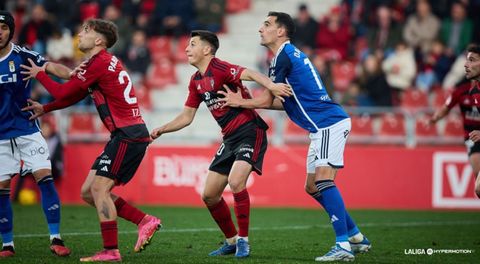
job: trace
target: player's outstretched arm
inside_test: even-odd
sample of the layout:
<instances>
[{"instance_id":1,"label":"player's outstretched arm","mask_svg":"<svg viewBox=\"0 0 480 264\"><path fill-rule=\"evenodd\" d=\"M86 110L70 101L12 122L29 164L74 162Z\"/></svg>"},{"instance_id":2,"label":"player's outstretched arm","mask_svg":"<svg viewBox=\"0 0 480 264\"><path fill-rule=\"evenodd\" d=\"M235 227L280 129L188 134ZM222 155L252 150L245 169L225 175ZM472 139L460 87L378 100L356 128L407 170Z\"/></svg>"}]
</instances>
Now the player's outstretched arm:
<instances>
[{"instance_id":1,"label":"player's outstretched arm","mask_svg":"<svg viewBox=\"0 0 480 264\"><path fill-rule=\"evenodd\" d=\"M439 109L437 110L429 120L429 124L434 124L438 121L444 117L448 114L450 110L447 106L448 105L444 105Z\"/></svg>"},{"instance_id":2,"label":"player's outstretched arm","mask_svg":"<svg viewBox=\"0 0 480 264\"><path fill-rule=\"evenodd\" d=\"M163 134L172 132L180 130L189 125L190 125L194 118L197 110L197 108L194 108L185 106L182 112L176 117L171 121L162 126L159 127L154 129L153 130L150 135L153 140L154 140L159 137Z\"/></svg>"},{"instance_id":3,"label":"player's outstretched arm","mask_svg":"<svg viewBox=\"0 0 480 264\"><path fill-rule=\"evenodd\" d=\"M254 81L271 91L274 96L283 102L285 97L290 97L293 93L291 88L289 85L282 83L275 83L271 81L268 77L258 72L248 69L242 71L240 78L241 80Z\"/></svg>"},{"instance_id":4,"label":"player's outstretched arm","mask_svg":"<svg viewBox=\"0 0 480 264\"><path fill-rule=\"evenodd\" d=\"M57 77L65 80L69 80L71 77L72 69L71 69L66 66L62 64L51 62L47 62L46 65L46 72L53 75Z\"/></svg>"},{"instance_id":5,"label":"player's outstretched arm","mask_svg":"<svg viewBox=\"0 0 480 264\"><path fill-rule=\"evenodd\" d=\"M252 109L260 108L271 109L274 99L273 94L266 88L261 95L254 98L248 99L242 97L240 89L237 89L237 92L232 92L227 85L223 85L226 91L221 90L217 92L221 94L225 97L219 99L220 102L224 102L223 107L229 106L230 107L238 107Z\"/></svg>"}]
</instances>

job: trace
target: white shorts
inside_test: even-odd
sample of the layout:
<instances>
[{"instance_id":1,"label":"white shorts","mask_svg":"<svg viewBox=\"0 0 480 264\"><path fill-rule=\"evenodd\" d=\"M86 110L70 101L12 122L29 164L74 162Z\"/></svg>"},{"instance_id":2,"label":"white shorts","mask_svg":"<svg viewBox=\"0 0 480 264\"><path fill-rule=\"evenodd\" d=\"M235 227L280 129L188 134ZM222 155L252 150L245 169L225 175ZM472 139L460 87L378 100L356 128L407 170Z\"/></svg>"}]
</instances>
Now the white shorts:
<instances>
[{"instance_id":1,"label":"white shorts","mask_svg":"<svg viewBox=\"0 0 480 264\"><path fill-rule=\"evenodd\" d=\"M30 170L34 172L41 169L51 169L51 163L49 157L49 150L46 142L40 132L36 132L36 133L5 140L0 140L0 181L10 180L11 176L17 173L20 173L21 165L21 160L23 160L24 164L23 170Z\"/></svg>"},{"instance_id":2,"label":"white shorts","mask_svg":"<svg viewBox=\"0 0 480 264\"><path fill-rule=\"evenodd\" d=\"M321 129L315 133L310 133L309 138L310 136L311 141L308 152L307 159L307 173L311 174L315 172L315 167L328 166L335 168L343 168L344 164L343 155L346 142L351 129L351 122L350 117L329 127Z\"/></svg>"}]
</instances>

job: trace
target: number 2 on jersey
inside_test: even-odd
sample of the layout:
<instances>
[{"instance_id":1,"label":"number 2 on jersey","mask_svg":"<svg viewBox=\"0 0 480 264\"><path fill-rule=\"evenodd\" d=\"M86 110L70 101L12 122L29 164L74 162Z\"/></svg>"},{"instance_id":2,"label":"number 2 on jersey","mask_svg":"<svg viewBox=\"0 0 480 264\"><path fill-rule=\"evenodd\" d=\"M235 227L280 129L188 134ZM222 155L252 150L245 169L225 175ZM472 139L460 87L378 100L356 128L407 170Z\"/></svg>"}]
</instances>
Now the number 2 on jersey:
<instances>
[{"instance_id":1,"label":"number 2 on jersey","mask_svg":"<svg viewBox=\"0 0 480 264\"><path fill-rule=\"evenodd\" d=\"M125 84L125 78L127 82L128 82L125 89L123 94L126 102L129 104L132 104L137 103L137 98L135 97L130 97L130 93L132 88L132 83L130 78L127 72L126 71L122 71L119 73L118 80L120 84Z\"/></svg>"}]
</instances>

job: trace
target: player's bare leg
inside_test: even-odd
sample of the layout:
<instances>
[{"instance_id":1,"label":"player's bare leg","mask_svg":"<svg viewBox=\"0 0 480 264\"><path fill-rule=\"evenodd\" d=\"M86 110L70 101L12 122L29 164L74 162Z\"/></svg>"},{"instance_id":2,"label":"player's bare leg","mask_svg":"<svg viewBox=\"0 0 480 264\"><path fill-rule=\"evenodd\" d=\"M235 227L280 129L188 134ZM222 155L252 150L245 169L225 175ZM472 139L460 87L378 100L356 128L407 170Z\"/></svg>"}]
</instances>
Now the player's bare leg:
<instances>
[{"instance_id":1,"label":"player's bare leg","mask_svg":"<svg viewBox=\"0 0 480 264\"><path fill-rule=\"evenodd\" d=\"M117 214L114 203L111 197L111 190L114 186L114 181L110 178L99 176L95 176L91 185L91 189L90 190L93 197L100 223L104 250L98 252L92 256L79 259L82 262L92 262L107 261L112 262L121 261L121 256L118 247L118 231L116 217L117 219Z\"/></svg>"},{"instance_id":2,"label":"player's bare leg","mask_svg":"<svg viewBox=\"0 0 480 264\"><path fill-rule=\"evenodd\" d=\"M210 213L217 224L223 233L226 239L223 245L219 248L209 253L209 256L221 256L235 253L236 245L237 231L231 217L230 209L222 197L222 194L228 182L228 177L226 175L211 171L209 171L206 178L205 187L202 195L202 199L209 210Z\"/></svg>"},{"instance_id":3,"label":"player's bare leg","mask_svg":"<svg viewBox=\"0 0 480 264\"><path fill-rule=\"evenodd\" d=\"M138 236L137 241L134 247L134 252L140 252L145 249L147 245L149 245L154 235L161 227L161 219L145 213L139 209L131 205L120 197L112 193L109 194L114 202L117 212L117 216L136 224L138 227ZM94 207L95 205L91 191L91 186L95 177L96 171L91 169L81 188L81 196L84 201Z\"/></svg>"},{"instance_id":4,"label":"player's bare leg","mask_svg":"<svg viewBox=\"0 0 480 264\"><path fill-rule=\"evenodd\" d=\"M478 198L480 198L480 177L478 176L480 172L480 153L476 152L470 155L469 160L472 167L473 173L474 174L476 178L475 183L475 192Z\"/></svg>"}]
</instances>

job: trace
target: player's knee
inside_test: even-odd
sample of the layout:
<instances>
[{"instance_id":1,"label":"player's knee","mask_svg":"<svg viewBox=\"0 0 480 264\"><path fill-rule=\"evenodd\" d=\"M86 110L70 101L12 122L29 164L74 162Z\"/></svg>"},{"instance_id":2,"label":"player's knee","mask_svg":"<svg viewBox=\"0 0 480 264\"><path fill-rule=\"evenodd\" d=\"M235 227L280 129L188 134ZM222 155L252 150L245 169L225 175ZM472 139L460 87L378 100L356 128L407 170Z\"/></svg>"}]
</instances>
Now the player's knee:
<instances>
[{"instance_id":1,"label":"player's knee","mask_svg":"<svg viewBox=\"0 0 480 264\"><path fill-rule=\"evenodd\" d=\"M93 198L101 196L109 195L109 190L106 186L99 184L94 184L96 183L92 184L90 188L90 192L93 197Z\"/></svg>"},{"instance_id":2,"label":"player's knee","mask_svg":"<svg viewBox=\"0 0 480 264\"><path fill-rule=\"evenodd\" d=\"M81 196L82 200L88 203L93 202L93 199L90 189L82 188L81 192Z\"/></svg>"},{"instance_id":3,"label":"player's knee","mask_svg":"<svg viewBox=\"0 0 480 264\"><path fill-rule=\"evenodd\" d=\"M220 199L220 197L213 195L208 194L206 193L202 193L202 199L204 203L208 206L212 206L216 204Z\"/></svg>"},{"instance_id":4,"label":"player's knee","mask_svg":"<svg viewBox=\"0 0 480 264\"><path fill-rule=\"evenodd\" d=\"M241 191L246 188L246 182L242 180L238 179L229 179L228 182L228 184L233 193L237 193Z\"/></svg>"},{"instance_id":5,"label":"player's knee","mask_svg":"<svg viewBox=\"0 0 480 264\"><path fill-rule=\"evenodd\" d=\"M310 195L315 193L318 192L318 188L315 185L307 184L305 186L305 192Z\"/></svg>"}]
</instances>

